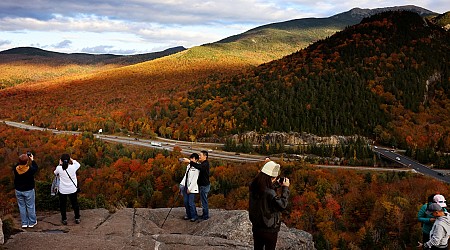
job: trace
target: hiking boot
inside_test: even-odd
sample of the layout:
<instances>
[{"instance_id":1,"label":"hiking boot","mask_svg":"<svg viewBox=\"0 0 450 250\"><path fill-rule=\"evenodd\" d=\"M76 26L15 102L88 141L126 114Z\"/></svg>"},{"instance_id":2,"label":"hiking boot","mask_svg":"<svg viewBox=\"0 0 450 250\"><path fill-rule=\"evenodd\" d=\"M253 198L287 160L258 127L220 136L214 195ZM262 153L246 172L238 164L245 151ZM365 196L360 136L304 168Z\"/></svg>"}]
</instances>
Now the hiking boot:
<instances>
[{"instance_id":1,"label":"hiking boot","mask_svg":"<svg viewBox=\"0 0 450 250\"><path fill-rule=\"evenodd\" d=\"M67 225L67 220L63 220L60 222L64 225Z\"/></svg>"},{"instance_id":2,"label":"hiking boot","mask_svg":"<svg viewBox=\"0 0 450 250\"><path fill-rule=\"evenodd\" d=\"M79 219L75 219L75 223L78 224L80 224L81 220Z\"/></svg>"}]
</instances>

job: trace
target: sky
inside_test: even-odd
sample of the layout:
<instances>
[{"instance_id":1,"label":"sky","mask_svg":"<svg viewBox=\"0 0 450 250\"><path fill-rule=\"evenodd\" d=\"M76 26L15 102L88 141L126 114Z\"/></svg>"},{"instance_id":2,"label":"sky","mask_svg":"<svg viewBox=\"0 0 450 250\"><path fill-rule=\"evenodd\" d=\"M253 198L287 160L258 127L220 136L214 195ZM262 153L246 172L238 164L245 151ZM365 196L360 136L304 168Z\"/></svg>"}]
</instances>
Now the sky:
<instances>
[{"instance_id":1,"label":"sky","mask_svg":"<svg viewBox=\"0 0 450 250\"><path fill-rule=\"evenodd\" d=\"M177 46L183 46L187 48L217 41L230 36L242 33L250 29L267 24L301 18L316 17L327 17L344 12L356 7L369 9L408 5L415 5L439 13L450 11L450 0L412 0L408 1L398 0L385 1L371 0L253 0L193 0L189 1L181 0L0 0L0 51L17 47L34 47L52 51L67 53L117 54L121 55L138 54L154 52Z\"/></svg>"}]
</instances>

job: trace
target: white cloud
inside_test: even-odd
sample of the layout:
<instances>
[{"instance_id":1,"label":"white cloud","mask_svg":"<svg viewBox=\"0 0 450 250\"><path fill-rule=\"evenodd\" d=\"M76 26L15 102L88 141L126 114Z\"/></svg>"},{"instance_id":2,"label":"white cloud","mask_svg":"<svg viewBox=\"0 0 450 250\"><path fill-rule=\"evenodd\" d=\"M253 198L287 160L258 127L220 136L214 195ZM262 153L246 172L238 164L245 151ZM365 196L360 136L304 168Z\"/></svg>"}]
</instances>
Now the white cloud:
<instances>
[{"instance_id":1,"label":"white cloud","mask_svg":"<svg viewBox=\"0 0 450 250\"><path fill-rule=\"evenodd\" d=\"M72 43L70 40L65 40L63 41L62 41L56 44L52 45L52 47L57 48L69 48Z\"/></svg>"},{"instance_id":2,"label":"white cloud","mask_svg":"<svg viewBox=\"0 0 450 250\"><path fill-rule=\"evenodd\" d=\"M11 44L11 41L7 40L0 40L0 46L7 45Z\"/></svg>"},{"instance_id":3,"label":"white cloud","mask_svg":"<svg viewBox=\"0 0 450 250\"><path fill-rule=\"evenodd\" d=\"M30 40L35 44L67 50L124 51L128 52L133 51L145 52L157 48L173 46L180 46L190 47L219 40L245 31L258 26L276 22L308 17L326 17L349 10L355 7L366 8L378 8L405 5L416 5L433 11L442 12L450 10L450 2L446 0L398 0L394 1L372 0L345 1L331 0L314 1L308 0L217 0L213 1L203 0L94 0L79 0L75 1L63 0L54 1L50 0L1 0L0 5L0 36L11 44L0 43L0 48L22 46L29 46ZM57 44L65 40L71 40L70 44ZM44 35L38 38L32 34Z\"/></svg>"}]
</instances>

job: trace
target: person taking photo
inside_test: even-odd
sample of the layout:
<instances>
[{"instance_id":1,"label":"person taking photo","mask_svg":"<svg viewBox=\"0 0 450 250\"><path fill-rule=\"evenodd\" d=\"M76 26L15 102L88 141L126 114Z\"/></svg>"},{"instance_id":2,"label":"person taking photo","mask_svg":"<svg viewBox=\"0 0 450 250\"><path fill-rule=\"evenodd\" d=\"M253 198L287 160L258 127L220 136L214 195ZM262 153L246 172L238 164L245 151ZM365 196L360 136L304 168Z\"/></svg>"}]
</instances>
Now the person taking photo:
<instances>
[{"instance_id":1,"label":"person taking photo","mask_svg":"<svg viewBox=\"0 0 450 250\"><path fill-rule=\"evenodd\" d=\"M281 213L288 206L289 188L290 183L288 178L277 178L280 173L280 165L272 161L268 161L252 181L249 188L250 195L249 202L249 217L252 224L252 228L254 245L254 250L271 249L275 249L278 235L281 225ZM281 185L281 196L277 195L276 187Z\"/></svg>"},{"instance_id":2,"label":"person taking photo","mask_svg":"<svg viewBox=\"0 0 450 250\"><path fill-rule=\"evenodd\" d=\"M76 171L80 168L80 163L70 157L69 154L62 154L59 163L54 172L54 174L59 176L60 180L59 191L58 195L59 197L60 208L61 218L61 222L63 225L67 225L66 206L67 208L67 198L70 198L71 205L75 215L75 223L78 224L80 223L80 214L79 205L77 199L78 182L77 181Z\"/></svg>"},{"instance_id":3,"label":"person taking photo","mask_svg":"<svg viewBox=\"0 0 450 250\"><path fill-rule=\"evenodd\" d=\"M38 169L38 164L34 161L34 157L31 152L27 152L27 154L22 154L19 156L18 163L13 167L14 177L14 182L15 192L20 213L21 221L22 228L33 228L37 224L37 220L35 208L35 183L34 176Z\"/></svg>"}]
</instances>

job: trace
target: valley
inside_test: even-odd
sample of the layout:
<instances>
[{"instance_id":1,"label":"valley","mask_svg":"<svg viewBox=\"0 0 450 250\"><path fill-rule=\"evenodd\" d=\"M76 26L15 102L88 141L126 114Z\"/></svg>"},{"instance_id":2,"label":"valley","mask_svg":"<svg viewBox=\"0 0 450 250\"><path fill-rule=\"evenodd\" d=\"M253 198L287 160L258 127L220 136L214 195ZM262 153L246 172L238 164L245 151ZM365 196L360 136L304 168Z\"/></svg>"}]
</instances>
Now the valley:
<instances>
[{"instance_id":1,"label":"valley","mask_svg":"<svg viewBox=\"0 0 450 250\"><path fill-rule=\"evenodd\" d=\"M398 168L387 171L372 170L377 159L371 148L399 165L416 161L443 169L450 168L450 64L450 34L433 20L437 14L415 6L403 6L411 12L388 9L355 9L324 19L301 19L265 25L222 40L186 49L181 47L155 58L126 58L107 55L96 57L85 55L76 60L65 54L59 55L40 50L19 50L9 54L0 54L0 121L0 157L0 212L7 214L16 209L13 179L10 171L20 153L32 151L41 168L36 177L37 206L41 211L58 210L58 203L49 195L53 169L62 153L68 153L82 164L77 174L84 191L79 197L82 209L159 208L183 205L175 197L185 167L178 159L201 149L211 150L211 192L209 198L211 207L230 210L246 210L248 206L248 184L260 170L265 155L277 155L282 167L282 175L292 180L290 206L283 218L285 225L312 233L316 249L369 249L374 246L385 249L413 248L422 236L417 217L418 208L429 194L439 192L448 198L450 190L445 178L427 167L410 169ZM317 143L290 143L283 134L305 135ZM287 154L312 156L289 161L281 157ZM379 150L394 147L403 151L402 155ZM333 138L333 144L321 141L316 138ZM234 149L227 152L219 150L220 145ZM352 166L371 166L367 168L356 168ZM432 178L417 172L427 172Z\"/></svg>"}]
</instances>

